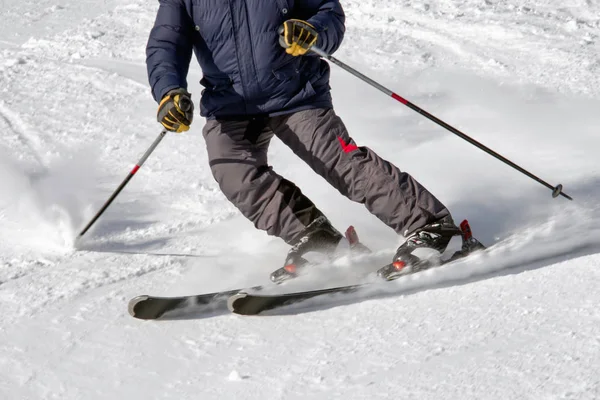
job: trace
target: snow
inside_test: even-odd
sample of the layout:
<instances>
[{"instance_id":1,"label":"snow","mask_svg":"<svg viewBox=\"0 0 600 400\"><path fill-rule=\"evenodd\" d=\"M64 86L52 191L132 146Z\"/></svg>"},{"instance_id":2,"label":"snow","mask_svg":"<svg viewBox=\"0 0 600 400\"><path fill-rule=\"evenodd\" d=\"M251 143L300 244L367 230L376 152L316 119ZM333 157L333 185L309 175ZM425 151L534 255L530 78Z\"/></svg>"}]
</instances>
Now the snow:
<instances>
[{"instance_id":1,"label":"snow","mask_svg":"<svg viewBox=\"0 0 600 400\"><path fill-rule=\"evenodd\" d=\"M551 199L551 192L334 66L332 84L336 108L359 145L367 145L412 174L450 207L457 220L468 217L477 237L492 248L484 255L395 282L384 290L329 300L315 299L263 317L245 318L223 313L151 322L136 321L127 314L127 300L139 294L171 295L200 293L266 283L269 272L279 266L287 246L255 229L222 196L209 171L199 116L188 134L168 135L104 216L75 249L74 236L105 201L160 132L145 74L144 47L158 3L138 0L35 1L4 0L0 12L0 371L0 399L97 399L116 398L287 399L404 398L437 399L558 398L591 399L600 398L600 298L596 290L600 281L600 165L598 161L600 114L600 5L591 1L438 1L346 0L348 35L337 57L554 185L562 183L575 200ZM388 259L400 239L359 205L350 203L315 175L278 141L273 140L269 163L308 194L341 230L352 223L365 243L377 251L373 264ZM275 290L331 285L355 275L342 260L324 282L300 280ZM199 99L201 71L194 65L189 78L193 99Z\"/></svg>"}]
</instances>

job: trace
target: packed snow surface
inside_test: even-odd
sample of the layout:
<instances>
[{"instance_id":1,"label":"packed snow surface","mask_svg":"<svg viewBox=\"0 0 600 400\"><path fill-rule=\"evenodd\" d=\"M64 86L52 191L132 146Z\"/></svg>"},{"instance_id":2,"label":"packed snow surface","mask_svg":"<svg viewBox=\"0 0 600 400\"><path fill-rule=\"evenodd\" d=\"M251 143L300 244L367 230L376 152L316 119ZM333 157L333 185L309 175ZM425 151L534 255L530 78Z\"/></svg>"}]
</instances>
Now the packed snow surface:
<instances>
[{"instance_id":1,"label":"packed snow surface","mask_svg":"<svg viewBox=\"0 0 600 400\"><path fill-rule=\"evenodd\" d=\"M139 0L2 1L0 11L0 399L465 399L600 399L600 161L600 4L590 0L478 1L345 0L348 35L336 56L554 185L561 183L575 200L552 199L550 191L334 66L332 84L335 105L357 143L370 147L416 177L451 209L457 221L468 217L477 237L492 249L480 256L395 282L383 294L315 300L261 317L242 317L223 313L151 322L136 321L127 314L127 300L139 294L173 295L201 293L267 283L268 274L280 265L287 249L284 243L255 230L221 194L208 169L200 116L187 134L169 134L96 226L75 246L73 240L160 132L146 78L143 51L159 3ZM364 209L342 197L275 139L269 161L279 173L296 182L341 230L352 223L364 241L386 260L401 239ZM337 262L325 279L302 279L275 290L327 287L356 274L349 263ZM201 71L195 65L188 78L194 99L199 100Z\"/></svg>"}]
</instances>

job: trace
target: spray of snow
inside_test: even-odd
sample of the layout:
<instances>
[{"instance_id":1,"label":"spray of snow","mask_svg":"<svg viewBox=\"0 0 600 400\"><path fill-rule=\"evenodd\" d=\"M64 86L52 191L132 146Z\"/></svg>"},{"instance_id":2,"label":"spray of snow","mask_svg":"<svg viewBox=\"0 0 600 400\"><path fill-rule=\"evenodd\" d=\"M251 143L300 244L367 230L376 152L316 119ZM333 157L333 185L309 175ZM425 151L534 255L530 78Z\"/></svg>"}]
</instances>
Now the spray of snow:
<instances>
[{"instance_id":1,"label":"spray of snow","mask_svg":"<svg viewBox=\"0 0 600 400\"><path fill-rule=\"evenodd\" d=\"M49 163L48 167L42 171L31 172L3 151L0 163L0 178L3 183L3 189L0 195L0 205L6 218L15 229L7 239L21 244L26 243L33 248L66 251L71 250L78 230L92 213L92 198L97 193L98 169L95 165L96 155L91 149L81 149L71 153L64 159L58 159Z\"/></svg>"}]
</instances>

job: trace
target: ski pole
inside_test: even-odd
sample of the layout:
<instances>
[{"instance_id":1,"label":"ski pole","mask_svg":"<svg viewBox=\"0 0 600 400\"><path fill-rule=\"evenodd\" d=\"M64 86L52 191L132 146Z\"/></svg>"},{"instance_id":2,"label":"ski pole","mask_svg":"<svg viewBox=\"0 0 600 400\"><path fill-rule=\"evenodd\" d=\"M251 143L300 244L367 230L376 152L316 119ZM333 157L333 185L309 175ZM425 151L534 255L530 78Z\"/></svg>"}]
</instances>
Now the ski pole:
<instances>
[{"instance_id":1,"label":"ski pole","mask_svg":"<svg viewBox=\"0 0 600 400\"><path fill-rule=\"evenodd\" d=\"M141 167L145 162L150 155L156 148L165 136L168 130L163 129L159 135L133 168L126 177L123 181L104 204L101 208L92 219L79 234L77 239L80 239L91 227L100 217L110 205Z\"/></svg>"},{"instance_id":2,"label":"ski pole","mask_svg":"<svg viewBox=\"0 0 600 400\"><path fill-rule=\"evenodd\" d=\"M450 125L424 110L412 103L375 81L335 58L329 54L314 45L311 49L311 51L323 58L328 60L360 79L403 104L437 124L443 127L466 141L482 150L534 180L551 190L554 199L560 195L570 200L574 199L562 191L563 185L559 184L555 187L521 167L494 151Z\"/></svg>"}]
</instances>

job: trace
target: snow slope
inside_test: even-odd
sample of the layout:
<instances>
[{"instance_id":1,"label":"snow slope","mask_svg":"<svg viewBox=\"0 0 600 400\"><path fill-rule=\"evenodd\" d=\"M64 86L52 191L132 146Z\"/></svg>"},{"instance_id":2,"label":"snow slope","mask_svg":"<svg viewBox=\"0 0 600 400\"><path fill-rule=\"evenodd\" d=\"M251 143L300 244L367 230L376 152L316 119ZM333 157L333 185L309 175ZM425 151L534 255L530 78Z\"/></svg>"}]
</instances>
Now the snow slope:
<instances>
[{"instance_id":1,"label":"snow slope","mask_svg":"<svg viewBox=\"0 0 600 400\"><path fill-rule=\"evenodd\" d=\"M0 399L257 399L417 398L421 399L600 398L600 317L598 287L600 280L600 164L598 160L600 116L600 5L593 1L440 1L346 0L348 36L337 56L553 184L562 183L575 202L551 198L549 191L333 66L332 85L336 107L358 144L367 145L413 174L450 207L457 220L468 217L479 239L495 248L485 255L396 282L383 292L307 303L266 317L244 318L223 314L147 323L132 319L125 310L128 299L139 294L190 294L264 283L270 271L279 266L287 246L254 229L219 192L207 166L199 117L188 134L168 136L101 220L75 250L72 239L115 188L160 131L145 76L144 46L158 4L139 0L34 1L3 0L0 17ZM400 240L362 207L338 195L274 139L269 160L277 171L298 183L340 229L353 223L361 236L385 260ZM190 90L198 100L200 72L196 66L190 74ZM316 285L315 281L300 280L277 291ZM351 275L342 261L335 266L337 275Z\"/></svg>"}]
</instances>

